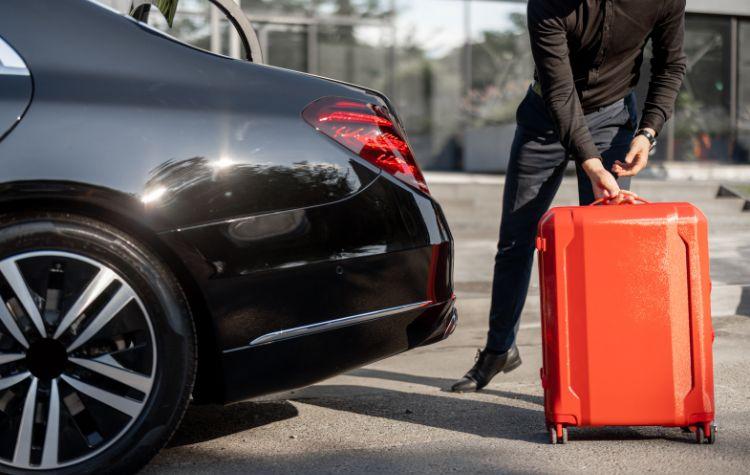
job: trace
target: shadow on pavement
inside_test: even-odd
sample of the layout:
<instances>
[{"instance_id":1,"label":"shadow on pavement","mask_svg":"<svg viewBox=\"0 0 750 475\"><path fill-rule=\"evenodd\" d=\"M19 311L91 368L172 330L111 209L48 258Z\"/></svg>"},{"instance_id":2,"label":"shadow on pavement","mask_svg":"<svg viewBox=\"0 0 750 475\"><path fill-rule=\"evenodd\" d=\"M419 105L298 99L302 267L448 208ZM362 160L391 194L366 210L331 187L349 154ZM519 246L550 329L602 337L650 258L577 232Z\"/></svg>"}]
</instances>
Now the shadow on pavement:
<instances>
[{"instance_id":1,"label":"shadow on pavement","mask_svg":"<svg viewBox=\"0 0 750 475\"><path fill-rule=\"evenodd\" d=\"M448 388L456 381L451 379L423 376L366 368L350 371L348 374L354 376L390 380L400 382L411 383L435 387L440 389L445 392L449 392ZM542 406L544 402L541 396L485 388L481 392L484 394L489 394L505 398L522 400L534 404Z\"/></svg>"},{"instance_id":2,"label":"shadow on pavement","mask_svg":"<svg viewBox=\"0 0 750 475\"><path fill-rule=\"evenodd\" d=\"M415 424L490 438L517 440L547 445L548 441L542 407L543 397L499 390L484 390L483 393L532 404L540 407L526 408L495 401L481 401L468 397L424 394L352 385L323 385L307 388L301 396L291 400L333 410ZM288 401L244 402L226 406L191 406L168 447L179 447L213 440L298 416L298 409ZM692 443L692 436L679 433L679 429L636 429L625 427L573 429L570 436L571 440L581 441L663 439ZM449 379L421 376L366 368L349 372L354 376L376 378L435 387L443 389L453 382Z\"/></svg>"},{"instance_id":3,"label":"shadow on pavement","mask_svg":"<svg viewBox=\"0 0 750 475\"><path fill-rule=\"evenodd\" d=\"M290 402L285 401L281 402L244 402L226 406L215 405L199 406L190 406L179 428L167 447L175 447L208 441L263 426L275 422L295 417L299 414L297 410Z\"/></svg>"},{"instance_id":4,"label":"shadow on pavement","mask_svg":"<svg viewBox=\"0 0 750 475\"><path fill-rule=\"evenodd\" d=\"M449 399L426 396L447 401L447 412L461 413L488 412L480 415L478 422L479 427L469 424L474 430L462 430L460 420L457 426L452 427L438 414L433 414L424 420L414 420L414 410L409 414L396 414L395 419L470 433L486 437L493 437L523 440L548 444L543 413L544 400L542 396L491 389L483 389L482 393L509 399L519 400L540 406L540 410L532 410L505 405L464 399ZM693 444L693 434L682 434L680 429L674 428L596 427L596 428L571 429L570 440L583 441L610 441L660 439ZM347 373L353 376L382 379L436 387L444 391L453 383L452 379L414 375L367 368L363 368ZM347 404L327 405L319 401L301 400L303 402L333 408ZM408 401L408 398L399 397L395 404L399 401ZM352 412L367 414L367 411L356 411ZM435 412L441 412L441 408L435 407ZM385 417L381 414L370 414Z\"/></svg>"},{"instance_id":5,"label":"shadow on pavement","mask_svg":"<svg viewBox=\"0 0 750 475\"><path fill-rule=\"evenodd\" d=\"M666 440L672 442L680 442L693 445L695 444L695 437L692 433L686 434L679 428L648 427L644 428L622 427L588 427L586 428L573 428L569 429L569 439L572 443L590 441L590 442L607 441L648 440Z\"/></svg>"},{"instance_id":6,"label":"shadow on pavement","mask_svg":"<svg viewBox=\"0 0 750 475\"><path fill-rule=\"evenodd\" d=\"M367 416L389 419L486 437L519 440L538 443L547 443L543 412L538 409L530 409L493 402L480 401L469 399L460 400L451 397L404 392L395 390L344 385L325 385L325 397L316 397L312 390L307 397L294 398L295 401L339 411L344 411ZM356 397L331 397L330 394L356 394Z\"/></svg>"}]
</instances>

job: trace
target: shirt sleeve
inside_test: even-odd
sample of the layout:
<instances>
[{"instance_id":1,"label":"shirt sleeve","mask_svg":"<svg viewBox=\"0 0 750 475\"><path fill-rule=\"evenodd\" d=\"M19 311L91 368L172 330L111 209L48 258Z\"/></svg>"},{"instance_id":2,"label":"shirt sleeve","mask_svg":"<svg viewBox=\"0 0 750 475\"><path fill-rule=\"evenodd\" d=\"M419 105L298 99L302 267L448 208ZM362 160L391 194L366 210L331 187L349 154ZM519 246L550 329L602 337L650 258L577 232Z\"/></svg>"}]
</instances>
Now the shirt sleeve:
<instances>
[{"instance_id":1,"label":"shirt sleeve","mask_svg":"<svg viewBox=\"0 0 750 475\"><path fill-rule=\"evenodd\" d=\"M556 11L556 1L542 0L528 0L528 25L533 55L538 79L540 83L543 97L554 123L559 140L569 154L578 162L600 156L587 125L575 85L569 54L567 39L567 30L564 17Z\"/></svg>"},{"instance_id":2,"label":"shirt sleeve","mask_svg":"<svg viewBox=\"0 0 750 475\"><path fill-rule=\"evenodd\" d=\"M686 56L683 50L684 34L685 0L665 0L664 11L659 18L651 36L653 51L653 58L651 62L651 77L640 128L653 128L658 134L667 120L671 117L676 99L681 87L686 70Z\"/></svg>"}]
</instances>

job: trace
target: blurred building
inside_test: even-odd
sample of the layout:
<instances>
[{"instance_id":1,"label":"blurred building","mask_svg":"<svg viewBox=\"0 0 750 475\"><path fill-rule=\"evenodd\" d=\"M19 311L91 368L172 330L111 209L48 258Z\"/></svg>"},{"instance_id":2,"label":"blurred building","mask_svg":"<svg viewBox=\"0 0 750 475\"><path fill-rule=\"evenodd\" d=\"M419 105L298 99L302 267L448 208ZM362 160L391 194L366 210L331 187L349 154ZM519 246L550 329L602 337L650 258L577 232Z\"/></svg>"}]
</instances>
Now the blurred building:
<instances>
[{"instance_id":1,"label":"blurred building","mask_svg":"<svg viewBox=\"0 0 750 475\"><path fill-rule=\"evenodd\" d=\"M532 79L533 67L525 21L526 1L455 0L237 0L255 25L268 64L361 84L387 93L396 104L420 163L426 168L478 171L504 171L513 134L515 110ZM654 160L750 163L750 0L688 0L686 49L689 70L674 115L661 136ZM160 14L151 14L151 24L191 44L231 56L240 56L240 44L227 22L208 0L181 0L173 28L169 29ZM644 98L647 84L650 51L648 47L638 94ZM131 0L101 0L119 8L130 4Z\"/></svg>"}]
</instances>

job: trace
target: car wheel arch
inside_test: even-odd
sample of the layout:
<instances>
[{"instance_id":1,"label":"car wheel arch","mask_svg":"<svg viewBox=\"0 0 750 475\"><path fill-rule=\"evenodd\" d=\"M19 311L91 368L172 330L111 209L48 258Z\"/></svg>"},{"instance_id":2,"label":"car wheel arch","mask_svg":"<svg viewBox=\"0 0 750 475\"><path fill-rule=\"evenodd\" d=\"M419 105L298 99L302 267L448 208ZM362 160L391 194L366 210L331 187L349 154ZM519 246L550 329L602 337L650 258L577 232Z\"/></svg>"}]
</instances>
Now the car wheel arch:
<instances>
[{"instance_id":1,"label":"car wheel arch","mask_svg":"<svg viewBox=\"0 0 750 475\"><path fill-rule=\"evenodd\" d=\"M158 233L133 218L132 213L117 207L107 207L81 201L77 199L54 196L15 197L5 200L0 194L0 215L12 214L14 215L33 214L41 212L65 213L102 222L114 227L146 245L153 254L161 258L166 267L171 271L182 288L194 320L198 342L198 365L192 400L196 403L221 403L224 398L222 391L223 386L217 379L221 373L220 369L221 353L218 348L211 315L199 286L176 252L159 237Z\"/></svg>"}]
</instances>

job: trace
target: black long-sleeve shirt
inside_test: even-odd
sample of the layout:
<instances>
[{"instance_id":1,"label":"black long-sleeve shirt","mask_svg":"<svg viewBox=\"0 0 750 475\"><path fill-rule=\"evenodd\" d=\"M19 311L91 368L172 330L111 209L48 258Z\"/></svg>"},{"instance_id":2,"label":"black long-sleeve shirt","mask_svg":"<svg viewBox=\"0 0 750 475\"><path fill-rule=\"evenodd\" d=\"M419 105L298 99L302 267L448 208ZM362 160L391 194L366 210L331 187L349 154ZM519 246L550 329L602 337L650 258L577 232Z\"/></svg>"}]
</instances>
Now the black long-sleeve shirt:
<instances>
[{"instance_id":1,"label":"black long-sleeve shirt","mask_svg":"<svg viewBox=\"0 0 750 475\"><path fill-rule=\"evenodd\" d=\"M579 161L600 156L585 122L584 114L622 99L638 82L644 47L650 37L653 44L653 59L651 65L651 78L640 127L654 129L658 134L671 114L686 70L686 57L683 51L685 0L528 0L528 24L536 69L535 78L541 85L542 94L555 124L561 142L569 154Z\"/></svg>"}]
</instances>

